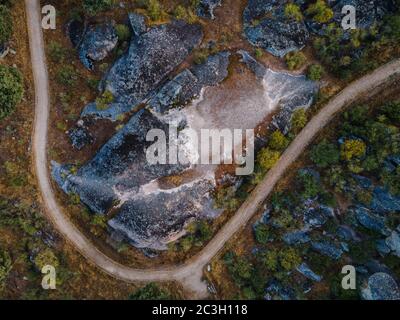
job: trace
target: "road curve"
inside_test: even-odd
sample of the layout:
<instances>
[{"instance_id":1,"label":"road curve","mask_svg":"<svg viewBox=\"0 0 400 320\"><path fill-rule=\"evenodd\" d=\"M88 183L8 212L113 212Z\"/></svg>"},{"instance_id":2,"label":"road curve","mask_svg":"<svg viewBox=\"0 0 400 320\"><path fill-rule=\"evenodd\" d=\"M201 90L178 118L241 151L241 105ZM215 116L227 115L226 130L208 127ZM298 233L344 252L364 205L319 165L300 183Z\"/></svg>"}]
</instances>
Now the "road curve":
<instances>
[{"instance_id":1,"label":"road curve","mask_svg":"<svg viewBox=\"0 0 400 320\"><path fill-rule=\"evenodd\" d=\"M39 0L25 0L31 56L32 70L34 76L35 96L35 117L33 133L33 157L34 167L47 217L68 242L72 244L84 257L106 273L114 277L127 282L146 281L166 281L177 280L193 293L193 297L203 297L207 295L206 285L201 280L203 268L223 247L227 241L246 225L251 217L255 214L262 203L288 168L299 156L320 130L325 127L335 114L358 97L371 91L388 80L393 76L400 73L400 60L395 60L383 66L371 73L352 83L330 101L305 127L285 151L274 168L270 170L264 179L254 190L232 218L227 222L209 243L205 246L201 252L181 265L167 267L156 269L135 269L124 266L111 259L97 249L95 245L86 238L63 213L57 202L51 185L47 157L47 137L50 106L49 91L49 85L41 23L40 8Z\"/></svg>"}]
</instances>

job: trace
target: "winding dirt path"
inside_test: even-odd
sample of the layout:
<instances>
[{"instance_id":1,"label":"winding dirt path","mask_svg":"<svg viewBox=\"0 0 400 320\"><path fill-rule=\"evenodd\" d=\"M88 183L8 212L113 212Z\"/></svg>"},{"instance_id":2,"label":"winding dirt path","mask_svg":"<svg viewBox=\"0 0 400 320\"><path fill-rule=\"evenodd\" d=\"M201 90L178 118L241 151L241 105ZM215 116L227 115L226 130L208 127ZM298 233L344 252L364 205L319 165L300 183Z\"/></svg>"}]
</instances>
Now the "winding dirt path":
<instances>
[{"instance_id":1,"label":"winding dirt path","mask_svg":"<svg viewBox=\"0 0 400 320\"><path fill-rule=\"evenodd\" d=\"M265 178L250 195L233 217L228 221L202 251L182 265L173 266L157 269L135 269L124 266L114 261L98 250L73 224L63 213L56 200L50 181L47 153L47 137L50 106L49 91L49 85L41 23L40 8L39 0L25 0L27 15L32 66L35 88L35 118L33 136L33 153L34 167L47 217L51 220L57 230L87 259L109 275L127 282L148 281L180 281L186 289L192 292L194 298L199 298L207 296L207 289L205 283L201 280L204 266L222 249L228 240L244 227L273 189L286 170L297 158L316 135L332 118L337 112L361 95L369 92L386 81L393 76L400 73L400 60L393 61L376 70L372 73L352 83L328 103L306 126L286 150L275 167L269 171Z\"/></svg>"}]
</instances>

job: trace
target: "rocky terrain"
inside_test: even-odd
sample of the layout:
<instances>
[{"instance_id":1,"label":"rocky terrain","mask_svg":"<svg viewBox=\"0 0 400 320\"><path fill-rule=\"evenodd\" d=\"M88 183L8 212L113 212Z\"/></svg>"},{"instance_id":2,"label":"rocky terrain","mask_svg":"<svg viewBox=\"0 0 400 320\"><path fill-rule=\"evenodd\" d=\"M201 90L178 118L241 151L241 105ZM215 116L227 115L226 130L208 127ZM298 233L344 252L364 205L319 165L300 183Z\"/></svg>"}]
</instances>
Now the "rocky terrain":
<instances>
[{"instance_id":1,"label":"rocky terrain","mask_svg":"<svg viewBox=\"0 0 400 320\"><path fill-rule=\"evenodd\" d=\"M325 22L317 22L307 15L306 10L308 7L307 1L303 0L287 1L270 0L266 1L260 0L249 0L248 4L243 14L244 28L244 33L251 44L263 48L275 56L282 57L288 53L302 49L310 39L312 35L327 36L331 24L339 27L343 18L342 9L344 5L353 5L357 10L357 28L360 30L367 30L376 24L377 22L381 22L386 14L394 10L394 1L337 0L328 1L328 5L332 8L333 13L332 18ZM304 16L300 19L295 19L285 15L285 6L289 3L293 3L299 7ZM351 35L351 31L345 31L342 36L342 40L348 40Z\"/></svg>"},{"instance_id":2,"label":"rocky terrain","mask_svg":"<svg viewBox=\"0 0 400 320\"><path fill-rule=\"evenodd\" d=\"M112 137L97 153L93 159L79 168L69 165L59 165L53 161L53 176L64 192L75 195L96 214L106 214L112 210L118 212L107 222L112 231L139 248L166 249L166 244L184 235L184 226L197 217L213 217L220 211L213 209L210 193L215 186L214 168L197 168L192 165L151 165L147 163L145 150L153 143L146 141L146 133L153 128L162 129L168 137L168 126L171 122L181 130L187 128L198 130L205 128L254 128L273 110L280 107L282 111L275 117L272 125L288 130L291 115L295 109L310 106L317 86L304 77L275 72L260 64L246 52L239 52L243 60L243 65L256 75L256 81L261 89L257 108L246 121L236 121L236 113L241 113L245 103L241 96L241 105L237 105L234 99L223 100L224 104L215 104L215 96L210 91L228 77L229 60L232 53L224 51L211 55L202 63L194 65L172 76L174 70L201 40L202 32L198 25L187 25L181 20L150 28L146 27L143 17L137 14L130 14L129 19L133 32L128 51L114 63L101 82L102 93L108 92L112 93L112 102L100 107L97 101L86 106L75 128L69 131L71 142L78 150L94 140L86 125L88 118L107 118L115 121L119 116L131 110L137 105L144 102L146 107L133 115L127 124ZM92 61L102 60L111 49L114 40L113 25L109 22L99 25L82 27L86 30L78 42L79 56L83 64L89 68L93 68ZM178 177L190 170L194 170L193 178L186 180L166 189L160 185L160 181L169 177ZM189 157L193 148L189 140L181 142ZM248 92L249 99L255 100L252 92ZM89 54L95 48L99 55Z\"/></svg>"}]
</instances>

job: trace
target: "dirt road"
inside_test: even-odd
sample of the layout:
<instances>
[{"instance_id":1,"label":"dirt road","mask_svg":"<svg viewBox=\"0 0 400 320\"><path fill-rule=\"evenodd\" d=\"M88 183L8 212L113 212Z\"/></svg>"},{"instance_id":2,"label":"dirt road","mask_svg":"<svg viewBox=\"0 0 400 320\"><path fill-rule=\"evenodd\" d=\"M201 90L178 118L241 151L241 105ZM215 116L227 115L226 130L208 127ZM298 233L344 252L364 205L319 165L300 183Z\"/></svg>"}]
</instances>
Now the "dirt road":
<instances>
[{"instance_id":1,"label":"dirt road","mask_svg":"<svg viewBox=\"0 0 400 320\"><path fill-rule=\"evenodd\" d=\"M192 293L194 298L206 297L207 293L206 285L201 279L204 266L219 252L230 238L246 225L249 220L256 212L260 205L273 189L278 180L282 177L286 170L297 158L320 130L332 119L333 115L351 102L358 96L366 93L383 83L395 74L400 72L400 60L396 60L378 69L372 73L351 84L325 106L307 125L286 150L277 164L267 175L231 219L223 227L200 253L185 263L181 265L157 269L135 269L126 267L110 259L96 248L73 224L63 213L56 200L50 181L47 153L47 137L50 106L49 91L49 84L41 24L40 7L39 0L25 0L27 15L33 75L34 79L36 100L34 129L33 134L33 153L34 167L47 217L51 220L55 227L79 252L103 271L117 278L127 282L148 281L165 281L178 280Z\"/></svg>"}]
</instances>

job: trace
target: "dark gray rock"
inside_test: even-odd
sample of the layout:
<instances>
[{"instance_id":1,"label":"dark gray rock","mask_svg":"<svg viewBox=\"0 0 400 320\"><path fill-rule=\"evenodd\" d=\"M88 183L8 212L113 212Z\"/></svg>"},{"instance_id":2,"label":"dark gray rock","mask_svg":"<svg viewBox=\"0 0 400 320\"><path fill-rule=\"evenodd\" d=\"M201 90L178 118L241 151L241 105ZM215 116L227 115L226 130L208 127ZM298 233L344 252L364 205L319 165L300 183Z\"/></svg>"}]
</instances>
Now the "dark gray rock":
<instances>
[{"instance_id":1,"label":"dark gray rock","mask_svg":"<svg viewBox=\"0 0 400 320\"><path fill-rule=\"evenodd\" d=\"M243 14L244 32L247 38L252 45L258 46L263 48L275 56L282 57L292 51L296 51L304 47L309 37L309 33L304 23L286 18L284 12L284 2L277 0L249 0Z\"/></svg>"},{"instance_id":2,"label":"dark gray rock","mask_svg":"<svg viewBox=\"0 0 400 320\"><path fill-rule=\"evenodd\" d=\"M274 279L270 281L269 281L265 290L266 293L264 297L265 300L296 300L296 295L294 289L290 287L282 285L279 281L278 281Z\"/></svg>"},{"instance_id":3,"label":"dark gray rock","mask_svg":"<svg viewBox=\"0 0 400 320\"><path fill-rule=\"evenodd\" d=\"M374 274L369 277L367 283L361 291L362 298L365 300L400 300L400 293L399 288L396 282L388 273L379 272Z\"/></svg>"},{"instance_id":4,"label":"dark gray rock","mask_svg":"<svg viewBox=\"0 0 400 320\"><path fill-rule=\"evenodd\" d=\"M132 193L139 191L140 186L160 177L176 174L182 171L187 167L179 164L173 165L166 164L154 165L148 164L146 157L145 150L154 142L146 141L146 136L148 131L153 128L157 128L168 133L168 125L162 122L145 110L141 110L132 117L125 127L112 137L100 150L93 159L84 166L79 169L76 175L69 174L61 180L56 180L64 191L78 193L82 202L86 204L92 210L97 213L105 213L112 207L113 203L119 199L117 195L128 191ZM59 166L55 165L53 173L59 177L61 172Z\"/></svg>"},{"instance_id":5,"label":"dark gray rock","mask_svg":"<svg viewBox=\"0 0 400 320\"><path fill-rule=\"evenodd\" d=\"M194 24L188 24L181 20L154 27L132 38L128 52L116 61L102 81L102 89L110 91L113 95L114 101L107 110L97 110L95 102L85 107L82 116L89 115L93 115L97 117L110 118L114 120L122 113L130 111L136 106L141 103L166 79L167 75L177 67L184 60L194 47L198 45L203 36L201 26ZM136 26L131 26L134 28L142 30ZM137 23L135 18L133 23Z\"/></svg>"},{"instance_id":6,"label":"dark gray rock","mask_svg":"<svg viewBox=\"0 0 400 320\"><path fill-rule=\"evenodd\" d=\"M304 216L303 220L306 225L312 227L320 227L325 224L328 220L328 217L324 210L320 207L316 207L318 208L307 208L305 212L304 211Z\"/></svg>"},{"instance_id":7,"label":"dark gray rock","mask_svg":"<svg viewBox=\"0 0 400 320\"><path fill-rule=\"evenodd\" d=\"M359 241L361 240L357 235L355 231L350 227L346 225L341 225L337 228L336 233L341 239L348 241Z\"/></svg>"},{"instance_id":8,"label":"dark gray rock","mask_svg":"<svg viewBox=\"0 0 400 320\"><path fill-rule=\"evenodd\" d=\"M391 250L387 245L385 241L381 239L376 241L376 247L377 251L382 255L380 256L385 256L391 252Z\"/></svg>"},{"instance_id":9,"label":"dark gray rock","mask_svg":"<svg viewBox=\"0 0 400 320\"><path fill-rule=\"evenodd\" d=\"M392 195L386 188L380 187L376 187L373 192L373 195L372 200L370 206L369 206L371 210L377 213L384 214L392 212L400 212L400 197Z\"/></svg>"},{"instance_id":10,"label":"dark gray rock","mask_svg":"<svg viewBox=\"0 0 400 320\"><path fill-rule=\"evenodd\" d=\"M400 257L400 232L396 230L395 230L391 232L390 236L386 238L385 243L395 256Z\"/></svg>"},{"instance_id":11,"label":"dark gray rock","mask_svg":"<svg viewBox=\"0 0 400 320\"><path fill-rule=\"evenodd\" d=\"M183 230L186 224L192 219L205 216L212 211L209 193L213 186L212 182L205 179L203 179L191 185L184 185L175 189L161 190L149 195L139 195L124 203L115 218L111 219L108 223L112 229L123 234L135 247L142 248L150 248L158 250L162 250L167 249L167 244L177 238L184 234Z\"/></svg>"},{"instance_id":12,"label":"dark gray rock","mask_svg":"<svg viewBox=\"0 0 400 320\"><path fill-rule=\"evenodd\" d=\"M289 245L294 245L307 243L311 240L306 231L298 230L300 231L296 231L285 233L282 238L285 243Z\"/></svg>"},{"instance_id":13,"label":"dark gray rock","mask_svg":"<svg viewBox=\"0 0 400 320\"><path fill-rule=\"evenodd\" d=\"M0 43L0 59L4 59L9 53L10 52L10 48L9 48L8 44L5 43L3 44Z\"/></svg>"},{"instance_id":14,"label":"dark gray rock","mask_svg":"<svg viewBox=\"0 0 400 320\"><path fill-rule=\"evenodd\" d=\"M342 256L343 252L343 250L328 242L311 242L311 245L313 249L319 253L331 258L332 259L337 260Z\"/></svg>"},{"instance_id":15,"label":"dark gray rock","mask_svg":"<svg viewBox=\"0 0 400 320\"><path fill-rule=\"evenodd\" d=\"M83 126L77 126L67 132L70 139L72 145L75 149L80 150L85 146L89 144L93 143L94 140L93 137L87 128Z\"/></svg>"},{"instance_id":16,"label":"dark gray rock","mask_svg":"<svg viewBox=\"0 0 400 320\"><path fill-rule=\"evenodd\" d=\"M131 27L133 31L133 34L138 37L144 33L147 32L147 27L145 23L145 19L143 15L138 14L134 13L129 13L129 19Z\"/></svg>"},{"instance_id":17,"label":"dark gray rock","mask_svg":"<svg viewBox=\"0 0 400 320\"><path fill-rule=\"evenodd\" d=\"M366 208L362 207L358 207L354 208L355 215L359 223L366 228L372 230L381 234L385 236L387 236L390 234L390 230L386 227L385 220L383 217L376 215L371 212Z\"/></svg>"},{"instance_id":18,"label":"dark gray rock","mask_svg":"<svg viewBox=\"0 0 400 320\"><path fill-rule=\"evenodd\" d=\"M222 0L200 0L200 2L197 11L197 15L201 17L212 19L215 19L214 12L215 9L222 4Z\"/></svg>"},{"instance_id":19,"label":"dark gray rock","mask_svg":"<svg viewBox=\"0 0 400 320\"><path fill-rule=\"evenodd\" d=\"M204 63L195 66L190 69L186 69L162 86L149 101L148 104L151 109L159 113L164 113L172 107L176 107L184 105L200 94L202 88L206 86L212 86L217 84L224 80L228 75L229 58L230 54L229 52L221 52L208 57Z\"/></svg>"},{"instance_id":20,"label":"dark gray rock","mask_svg":"<svg viewBox=\"0 0 400 320\"><path fill-rule=\"evenodd\" d=\"M112 23L108 22L108 23L97 25L93 25L89 26L83 36L78 49L80 59L83 64L87 69L91 70L94 68L93 61L100 61L107 57L110 52L114 49L118 42L118 37L116 33L115 29Z\"/></svg>"},{"instance_id":21,"label":"dark gray rock","mask_svg":"<svg viewBox=\"0 0 400 320\"><path fill-rule=\"evenodd\" d=\"M87 28L87 23L79 20L74 19L68 22L66 28L66 32L74 48L78 48L82 41L82 40Z\"/></svg>"},{"instance_id":22,"label":"dark gray rock","mask_svg":"<svg viewBox=\"0 0 400 320\"><path fill-rule=\"evenodd\" d=\"M319 282L322 280L322 276L318 275L310 269L308 265L306 263L302 263L295 269L302 274L307 278L317 282Z\"/></svg>"}]
</instances>

